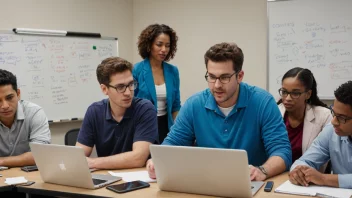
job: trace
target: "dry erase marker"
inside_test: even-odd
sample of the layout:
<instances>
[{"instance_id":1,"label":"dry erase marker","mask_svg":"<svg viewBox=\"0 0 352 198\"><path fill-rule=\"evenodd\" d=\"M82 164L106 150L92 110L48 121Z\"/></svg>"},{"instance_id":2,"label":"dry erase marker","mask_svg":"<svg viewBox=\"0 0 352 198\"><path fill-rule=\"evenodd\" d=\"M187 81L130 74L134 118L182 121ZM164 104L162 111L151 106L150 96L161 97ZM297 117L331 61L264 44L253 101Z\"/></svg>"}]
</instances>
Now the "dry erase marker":
<instances>
[{"instance_id":1,"label":"dry erase marker","mask_svg":"<svg viewBox=\"0 0 352 198\"><path fill-rule=\"evenodd\" d=\"M94 49L92 50L96 50L97 49L96 46L91 47Z\"/></svg>"}]
</instances>

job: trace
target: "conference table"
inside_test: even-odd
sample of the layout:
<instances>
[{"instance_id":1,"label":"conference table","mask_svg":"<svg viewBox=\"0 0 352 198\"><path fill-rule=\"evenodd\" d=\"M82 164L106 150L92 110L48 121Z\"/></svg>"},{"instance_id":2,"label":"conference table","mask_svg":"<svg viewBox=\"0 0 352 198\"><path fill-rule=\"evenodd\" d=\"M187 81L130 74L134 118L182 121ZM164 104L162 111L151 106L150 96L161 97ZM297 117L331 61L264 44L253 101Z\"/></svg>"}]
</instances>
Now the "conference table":
<instances>
[{"instance_id":1,"label":"conference table","mask_svg":"<svg viewBox=\"0 0 352 198\"><path fill-rule=\"evenodd\" d=\"M44 183L41 178L39 171L29 172L25 172L20 170L20 168L12 168L8 170L1 171L2 177L0 177L0 192L13 189L14 187L19 192L23 192L29 194L34 194L51 196L68 197L119 197L123 198L142 197L166 197L170 198L177 197L188 197L192 198L211 197L211 196L200 195L184 193L161 191L158 187L157 183L151 183L151 187L142 189L121 194L116 193L106 189L105 187L98 189L93 190L89 189L79 188L66 186L47 183ZM272 192L265 192L263 187L258 191L254 198L274 198L285 197L292 198L299 197L301 198L303 196L299 196L284 194L274 193L274 189L283 183L288 179L288 173L286 172L268 180L274 181L274 186ZM34 181L34 184L30 186L10 186L4 183L5 178L12 177L18 177L23 176L29 181ZM139 169L118 170L114 170L114 172L125 172L145 170L145 168L137 168ZM102 171L97 171L94 173L104 174L108 174L107 170ZM122 179L121 181L115 183L113 184L125 183Z\"/></svg>"}]
</instances>

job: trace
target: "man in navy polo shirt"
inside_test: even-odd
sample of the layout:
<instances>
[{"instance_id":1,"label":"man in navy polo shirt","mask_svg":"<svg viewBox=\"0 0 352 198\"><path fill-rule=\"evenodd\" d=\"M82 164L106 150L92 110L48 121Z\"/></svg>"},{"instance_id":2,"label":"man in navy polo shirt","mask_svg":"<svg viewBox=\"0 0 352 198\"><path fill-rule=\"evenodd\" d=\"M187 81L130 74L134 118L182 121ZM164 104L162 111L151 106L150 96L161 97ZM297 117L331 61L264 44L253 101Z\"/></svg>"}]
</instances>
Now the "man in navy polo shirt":
<instances>
[{"instance_id":1,"label":"man in navy polo shirt","mask_svg":"<svg viewBox=\"0 0 352 198\"><path fill-rule=\"evenodd\" d=\"M134 98L134 91L137 86L137 82L133 80L132 71L132 64L122 58L116 57L104 59L97 69L97 76L102 92L109 98L94 103L88 108L79 133L76 145L83 148L87 157L89 168L110 169L134 168L144 166L149 154L149 145L157 142L158 138L157 123L157 116L156 111L152 103L147 99ZM95 144L98 158L89 158Z\"/></svg>"}]
</instances>

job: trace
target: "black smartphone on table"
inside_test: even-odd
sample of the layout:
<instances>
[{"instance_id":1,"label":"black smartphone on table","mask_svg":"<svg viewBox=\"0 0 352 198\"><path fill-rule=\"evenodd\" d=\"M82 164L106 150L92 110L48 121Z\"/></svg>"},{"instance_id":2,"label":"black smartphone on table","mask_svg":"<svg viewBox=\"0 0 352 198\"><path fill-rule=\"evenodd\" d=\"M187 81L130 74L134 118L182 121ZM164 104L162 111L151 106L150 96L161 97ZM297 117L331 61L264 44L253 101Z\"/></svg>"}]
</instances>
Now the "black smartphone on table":
<instances>
[{"instance_id":1,"label":"black smartphone on table","mask_svg":"<svg viewBox=\"0 0 352 198\"><path fill-rule=\"evenodd\" d=\"M115 192L119 193L123 193L139 189L150 187L150 184L142 181L137 181L127 182L122 184L112 185L105 187L108 189Z\"/></svg>"},{"instance_id":2,"label":"black smartphone on table","mask_svg":"<svg viewBox=\"0 0 352 198\"><path fill-rule=\"evenodd\" d=\"M37 171L38 169L36 165L32 165L34 166L25 166L21 167L21 170L27 172Z\"/></svg>"},{"instance_id":3,"label":"black smartphone on table","mask_svg":"<svg viewBox=\"0 0 352 198\"><path fill-rule=\"evenodd\" d=\"M267 181L266 186L265 184L264 191L267 192L271 192L272 188L273 188L274 182L272 181Z\"/></svg>"}]
</instances>

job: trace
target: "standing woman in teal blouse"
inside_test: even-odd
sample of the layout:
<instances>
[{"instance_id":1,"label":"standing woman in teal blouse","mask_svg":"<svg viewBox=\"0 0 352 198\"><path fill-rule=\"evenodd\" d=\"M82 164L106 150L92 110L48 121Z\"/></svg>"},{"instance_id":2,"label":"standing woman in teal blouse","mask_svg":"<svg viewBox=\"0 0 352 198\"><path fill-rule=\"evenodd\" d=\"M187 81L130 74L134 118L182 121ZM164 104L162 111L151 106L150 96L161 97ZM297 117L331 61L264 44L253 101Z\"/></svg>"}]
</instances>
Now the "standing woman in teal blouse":
<instances>
[{"instance_id":1,"label":"standing woman in teal blouse","mask_svg":"<svg viewBox=\"0 0 352 198\"><path fill-rule=\"evenodd\" d=\"M176 66L166 63L174 57L177 50L177 42L178 38L175 31L167 25L161 24L154 24L149 26L142 31L138 39L138 48L139 54L144 60L134 65L133 74L134 78L138 81L138 86L134 93L136 97L148 99L153 103L157 111L158 119L158 124L159 140L161 144L172 126L180 108L180 93L179 86L180 88L179 72Z\"/></svg>"}]
</instances>

